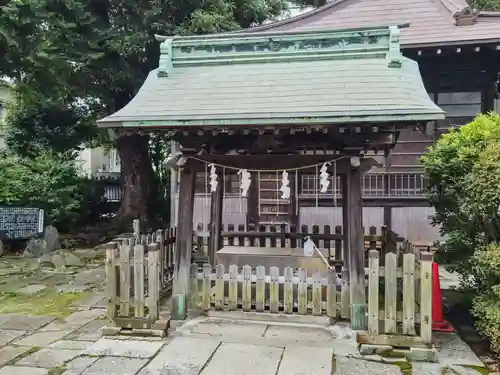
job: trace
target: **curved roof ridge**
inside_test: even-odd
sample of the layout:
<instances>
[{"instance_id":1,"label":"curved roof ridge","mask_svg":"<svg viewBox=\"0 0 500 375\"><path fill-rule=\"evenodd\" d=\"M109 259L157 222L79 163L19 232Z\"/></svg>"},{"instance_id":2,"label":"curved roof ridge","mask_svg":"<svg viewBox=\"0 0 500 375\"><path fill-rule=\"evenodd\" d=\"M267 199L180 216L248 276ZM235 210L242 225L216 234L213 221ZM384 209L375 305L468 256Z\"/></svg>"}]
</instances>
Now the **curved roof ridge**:
<instances>
[{"instance_id":1,"label":"curved roof ridge","mask_svg":"<svg viewBox=\"0 0 500 375\"><path fill-rule=\"evenodd\" d=\"M238 32L252 32L261 31L292 23L296 21L306 19L310 17L321 13L324 11L334 7L349 0L332 0L324 5L306 12L281 20L249 28L235 31Z\"/></svg>"}]
</instances>

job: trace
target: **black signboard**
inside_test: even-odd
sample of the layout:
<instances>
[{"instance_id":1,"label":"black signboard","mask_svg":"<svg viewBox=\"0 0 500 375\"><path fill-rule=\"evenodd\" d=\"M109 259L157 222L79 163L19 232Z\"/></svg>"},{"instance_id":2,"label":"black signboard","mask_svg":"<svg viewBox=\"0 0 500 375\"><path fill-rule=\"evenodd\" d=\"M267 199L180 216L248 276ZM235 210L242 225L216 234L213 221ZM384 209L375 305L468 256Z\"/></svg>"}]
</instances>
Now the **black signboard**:
<instances>
[{"instance_id":1,"label":"black signboard","mask_svg":"<svg viewBox=\"0 0 500 375\"><path fill-rule=\"evenodd\" d=\"M44 224L44 210L37 208L12 207L0 206L0 239L2 241L28 238L43 232Z\"/></svg>"}]
</instances>

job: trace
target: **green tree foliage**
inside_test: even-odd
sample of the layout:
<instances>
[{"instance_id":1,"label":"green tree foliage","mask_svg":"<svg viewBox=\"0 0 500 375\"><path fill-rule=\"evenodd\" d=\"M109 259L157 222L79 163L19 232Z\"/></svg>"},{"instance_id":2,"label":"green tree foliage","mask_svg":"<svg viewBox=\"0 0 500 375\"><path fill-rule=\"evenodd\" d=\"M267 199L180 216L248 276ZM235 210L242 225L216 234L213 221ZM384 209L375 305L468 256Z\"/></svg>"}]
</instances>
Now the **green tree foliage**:
<instances>
[{"instance_id":1,"label":"green tree foliage","mask_svg":"<svg viewBox=\"0 0 500 375\"><path fill-rule=\"evenodd\" d=\"M62 230L68 230L77 225L83 220L89 218L89 202L97 203L93 198L95 186L82 176L77 165L71 156L57 155L50 153L41 153L34 157L27 158L14 155L3 151L0 155L0 205L6 205L36 207L44 209L50 223L57 225ZM103 192L95 192L94 196L101 197Z\"/></svg>"},{"instance_id":2,"label":"green tree foliage","mask_svg":"<svg viewBox=\"0 0 500 375\"><path fill-rule=\"evenodd\" d=\"M461 275L463 287L475 289L476 293L473 302L473 312L477 320L478 326L491 340L493 349L500 352L500 170L500 115L492 113L479 115L470 123L443 136L422 159L429 183L426 193L431 204L435 207L436 213L433 219L446 239L442 247L444 260L451 265L450 267Z\"/></svg>"},{"instance_id":3,"label":"green tree foliage","mask_svg":"<svg viewBox=\"0 0 500 375\"><path fill-rule=\"evenodd\" d=\"M18 106L9 120L11 132L7 140L13 149L28 155L47 148L54 151L71 150L96 137L96 128L91 126L96 119L119 110L131 100L151 70L158 66L159 45L153 35L196 34L220 32L257 25L282 13L286 7L285 0L238 0L178 1L156 0L143 1L133 0L1 0L4 5L0 14L0 51L6 56L0 63L0 74L15 79ZM158 195L154 182L149 137L136 135L118 138L116 144L121 158L124 183L124 197L119 214L122 218L139 217L145 220L152 217L156 208Z\"/></svg>"},{"instance_id":4,"label":"green tree foliage","mask_svg":"<svg viewBox=\"0 0 500 375\"><path fill-rule=\"evenodd\" d=\"M470 2L471 6L477 9L491 11L500 11L500 0L474 0Z\"/></svg>"}]
</instances>

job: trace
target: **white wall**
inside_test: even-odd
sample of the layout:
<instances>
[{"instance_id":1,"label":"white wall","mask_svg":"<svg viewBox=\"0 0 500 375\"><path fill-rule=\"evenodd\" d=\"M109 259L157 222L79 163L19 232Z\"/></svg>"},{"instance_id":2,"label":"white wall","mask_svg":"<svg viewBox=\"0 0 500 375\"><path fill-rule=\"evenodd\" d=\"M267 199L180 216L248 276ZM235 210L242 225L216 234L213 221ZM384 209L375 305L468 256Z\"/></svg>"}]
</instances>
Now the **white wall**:
<instances>
[{"instance_id":1,"label":"white wall","mask_svg":"<svg viewBox=\"0 0 500 375\"><path fill-rule=\"evenodd\" d=\"M93 175L98 172L109 172L120 173L120 166L116 150L111 150L109 151L101 147L92 149L88 148L83 149L79 154L78 160L80 161L82 169L84 174L89 177Z\"/></svg>"}]
</instances>

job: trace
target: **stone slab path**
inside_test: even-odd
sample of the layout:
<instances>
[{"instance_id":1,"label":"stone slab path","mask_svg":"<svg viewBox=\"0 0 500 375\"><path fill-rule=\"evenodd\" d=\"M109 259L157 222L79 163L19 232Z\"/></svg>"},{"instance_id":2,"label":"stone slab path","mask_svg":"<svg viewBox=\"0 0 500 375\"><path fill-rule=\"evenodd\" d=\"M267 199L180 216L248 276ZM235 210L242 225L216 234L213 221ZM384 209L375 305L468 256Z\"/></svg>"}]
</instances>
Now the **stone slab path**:
<instances>
[{"instance_id":1,"label":"stone slab path","mask_svg":"<svg viewBox=\"0 0 500 375\"><path fill-rule=\"evenodd\" d=\"M293 323L257 322L204 317L191 320L178 327L166 339L123 336L111 338L100 338L99 330L107 323L102 319L103 309L76 311L65 319L12 315L0 315L0 375L234 375L356 375L360 374L381 375L413 374L418 375L481 375L473 366L482 366L481 362L456 335L442 334L439 338L439 363L410 363L403 359L386 358L360 355L352 331L345 325L336 325L331 327Z\"/></svg>"}]
</instances>

